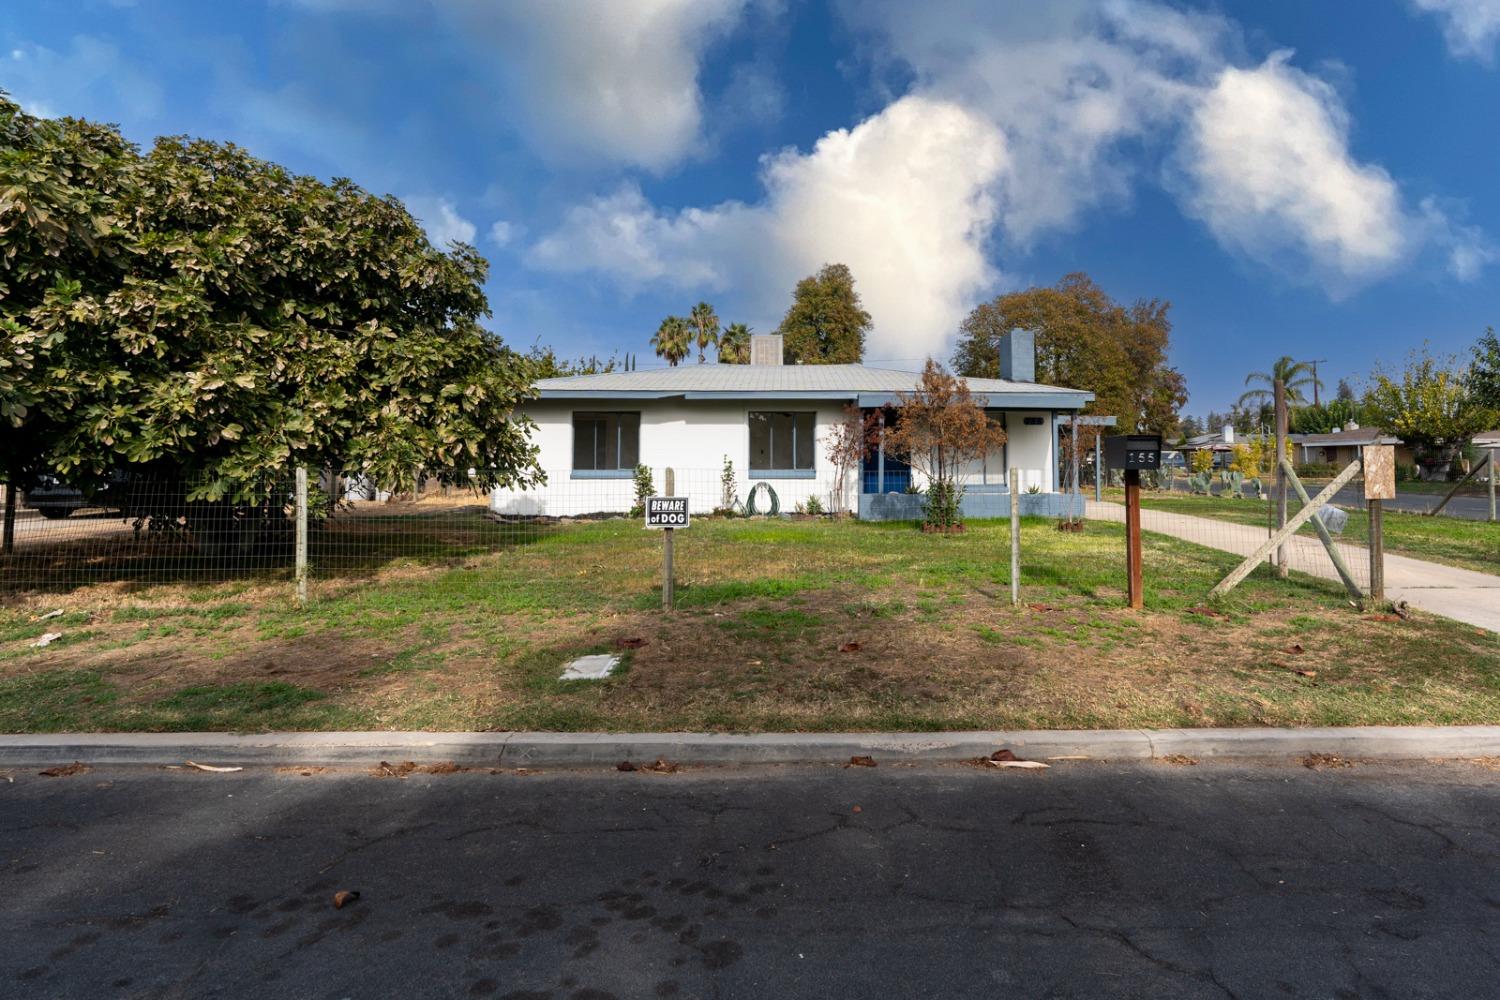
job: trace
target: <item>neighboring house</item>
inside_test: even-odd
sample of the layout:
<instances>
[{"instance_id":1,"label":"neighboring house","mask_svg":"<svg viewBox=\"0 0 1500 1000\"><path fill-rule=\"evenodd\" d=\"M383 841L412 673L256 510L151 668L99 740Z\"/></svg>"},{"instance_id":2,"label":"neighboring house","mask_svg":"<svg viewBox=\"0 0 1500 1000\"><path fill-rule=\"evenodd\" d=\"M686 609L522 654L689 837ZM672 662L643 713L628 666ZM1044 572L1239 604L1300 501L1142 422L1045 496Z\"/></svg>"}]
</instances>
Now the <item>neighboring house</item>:
<instances>
[{"instance_id":1,"label":"neighboring house","mask_svg":"<svg viewBox=\"0 0 1500 1000\"><path fill-rule=\"evenodd\" d=\"M1351 422L1345 429L1335 432L1305 435L1299 444L1303 464L1328 463L1341 467L1359 458L1361 447L1373 445L1395 445L1395 461L1401 465L1414 465L1414 456L1411 449L1394 436L1373 428L1362 428Z\"/></svg>"},{"instance_id":2,"label":"neighboring house","mask_svg":"<svg viewBox=\"0 0 1500 1000\"><path fill-rule=\"evenodd\" d=\"M814 496L828 510L840 495L844 506L870 518L913 516L915 498L904 495L916 475L903 460L878 448L842 483L826 454L827 437L851 404L887 420L899 420L899 395L917 390L920 374L858 365L783 365L779 336L756 336L749 365L709 364L547 379L535 383L539 398L521 409L537 425L533 434L549 484L528 491L496 490L490 506L500 514L565 516L626 511L633 505L632 469L639 463L651 468L658 492L664 492L664 469L674 469L676 494L689 496L692 511L706 513L722 505L721 471L726 457L734 467L733 491L742 502L761 481L775 489L784 512ZM973 517L1008 513L1007 474L1012 467L1021 471L1023 489L1057 494L1058 422L1093 400L1093 393L1034 383L1035 340L1028 331L1016 331L1004 338L1001 379L968 379L969 389L1005 427L1009 441L970 469L964 510ZM1047 510L1045 500L1028 500L1028 509Z\"/></svg>"}]
</instances>

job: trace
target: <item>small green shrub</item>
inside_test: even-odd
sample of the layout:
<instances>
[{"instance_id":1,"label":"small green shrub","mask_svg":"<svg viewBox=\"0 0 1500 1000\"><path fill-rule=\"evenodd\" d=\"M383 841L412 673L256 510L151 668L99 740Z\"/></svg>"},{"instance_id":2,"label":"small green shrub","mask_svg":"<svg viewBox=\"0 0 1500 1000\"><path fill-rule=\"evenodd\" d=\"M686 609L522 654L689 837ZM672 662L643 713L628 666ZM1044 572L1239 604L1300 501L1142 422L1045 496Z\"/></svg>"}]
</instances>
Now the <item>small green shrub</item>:
<instances>
[{"instance_id":1,"label":"small green shrub","mask_svg":"<svg viewBox=\"0 0 1500 1000\"><path fill-rule=\"evenodd\" d=\"M639 464L635 467L633 476L634 496L634 505L630 511L629 516L633 518L644 517L646 501L649 497L656 495L651 469L647 465Z\"/></svg>"},{"instance_id":2,"label":"small green shrub","mask_svg":"<svg viewBox=\"0 0 1500 1000\"><path fill-rule=\"evenodd\" d=\"M931 483L927 493L925 521L929 525L944 528L953 527L962 524L962 516L960 506L963 493L962 487L952 480L940 479Z\"/></svg>"}]
</instances>

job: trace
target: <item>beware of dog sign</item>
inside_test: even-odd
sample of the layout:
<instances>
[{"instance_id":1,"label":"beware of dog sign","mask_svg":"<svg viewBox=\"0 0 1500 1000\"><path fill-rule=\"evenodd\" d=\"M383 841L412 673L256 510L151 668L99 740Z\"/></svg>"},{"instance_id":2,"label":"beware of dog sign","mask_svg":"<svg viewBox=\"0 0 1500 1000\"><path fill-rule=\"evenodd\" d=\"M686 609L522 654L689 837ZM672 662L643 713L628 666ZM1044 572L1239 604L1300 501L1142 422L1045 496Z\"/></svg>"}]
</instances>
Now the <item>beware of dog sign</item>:
<instances>
[{"instance_id":1,"label":"beware of dog sign","mask_svg":"<svg viewBox=\"0 0 1500 1000\"><path fill-rule=\"evenodd\" d=\"M649 529L682 529L690 526L688 499L684 497L647 497L645 508L645 527Z\"/></svg>"}]
</instances>

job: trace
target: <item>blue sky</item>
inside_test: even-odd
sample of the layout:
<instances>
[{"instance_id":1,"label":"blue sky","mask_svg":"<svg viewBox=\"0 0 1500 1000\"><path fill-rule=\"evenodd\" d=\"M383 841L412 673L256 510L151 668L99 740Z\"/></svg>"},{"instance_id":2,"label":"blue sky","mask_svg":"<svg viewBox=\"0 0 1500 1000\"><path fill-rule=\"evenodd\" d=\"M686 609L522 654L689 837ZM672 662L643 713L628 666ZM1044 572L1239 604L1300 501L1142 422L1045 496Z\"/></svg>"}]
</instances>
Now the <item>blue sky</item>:
<instances>
[{"instance_id":1,"label":"blue sky","mask_svg":"<svg viewBox=\"0 0 1500 1000\"><path fill-rule=\"evenodd\" d=\"M303 173L350 177L373 191L402 196L436 239L465 239L491 259L492 326L517 347L539 340L570 354L648 349L659 319L707 298L725 319L773 329L797 279L834 259L849 264L876 323L868 358L904 368L950 352L958 321L975 304L999 293L1086 270L1116 298L1163 297L1174 302L1173 361L1187 374L1193 413L1229 404L1245 376L1282 354L1324 359L1325 381L1362 378L1375 362L1397 363L1420 342L1457 353L1496 321L1500 268L1500 0L1279 0L1194 6L1138 0L1066 0L1045 4L981 0L555 0L531 3L472 0L8 0L0 14L0 85L36 113L115 121L137 142L179 132L234 141Z\"/></svg>"}]
</instances>

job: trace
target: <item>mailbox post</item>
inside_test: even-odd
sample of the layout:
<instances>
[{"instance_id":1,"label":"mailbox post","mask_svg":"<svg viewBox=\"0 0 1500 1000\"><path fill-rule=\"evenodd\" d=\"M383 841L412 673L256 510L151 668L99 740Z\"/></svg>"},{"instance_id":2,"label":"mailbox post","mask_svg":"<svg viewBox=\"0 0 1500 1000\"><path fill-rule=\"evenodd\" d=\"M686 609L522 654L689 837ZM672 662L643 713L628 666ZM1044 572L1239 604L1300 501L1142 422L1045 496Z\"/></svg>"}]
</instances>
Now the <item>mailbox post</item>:
<instances>
[{"instance_id":1,"label":"mailbox post","mask_svg":"<svg viewBox=\"0 0 1500 1000\"><path fill-rule=\"evenodd\" d=\"M1140 499L1140 471L1145 470L1156 470L1160 468L1162 441L1160 435L1109 435L1104 442L1105 457L1109 467L1123 469L1126 511L1127 551L1127 588L1128 606L1136 610L1143 607Z\"/></svg>"}]
</instances>

